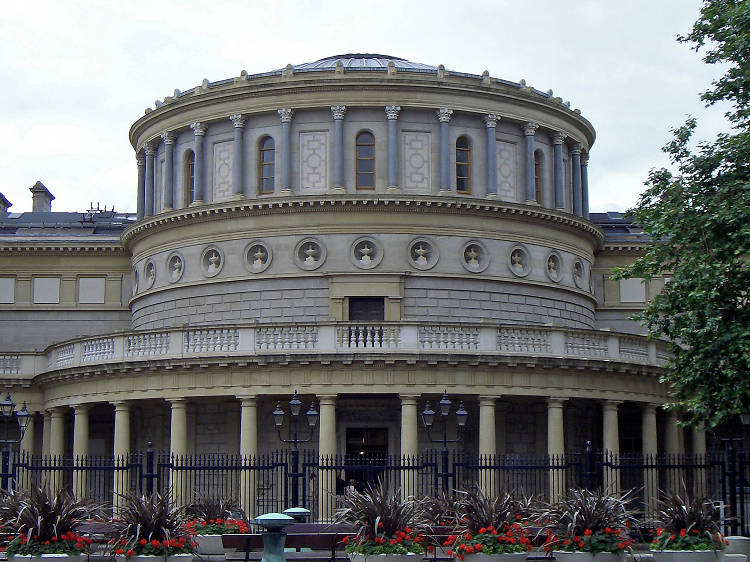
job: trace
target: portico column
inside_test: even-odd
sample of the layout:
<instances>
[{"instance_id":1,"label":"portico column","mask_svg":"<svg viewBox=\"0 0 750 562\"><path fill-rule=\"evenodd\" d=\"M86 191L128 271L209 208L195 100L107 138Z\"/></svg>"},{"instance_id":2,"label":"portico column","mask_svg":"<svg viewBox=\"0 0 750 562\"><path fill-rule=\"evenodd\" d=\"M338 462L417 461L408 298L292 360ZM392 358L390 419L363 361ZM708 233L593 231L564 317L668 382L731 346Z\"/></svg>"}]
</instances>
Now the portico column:
<instances>
[{"instance_id":1,"label":"portico column","mask_svg":"<svg viewBox=\"0 0 750 562\"><path fill-rule=\"evenodd\" d=\"M654 465L656 460L657 448L656 404L644 404L642 408L642 451L645 465ZM654 468L645 468L643 477L644 479L644 502L646 509L646 517L653 517L656 513L657 498L659 486L658 479L658 471Z\"/></svg>"},{"instance_id":2,"label":"portico column","mask_svg":"<svg viewBox=\"0 0 750 562\"><path fill-rule=\"evenodd\" d=\"M183 461L183 457L187 452L187 401L183 398L171 400L171 420L170 451L172 458L172 462L179 465ZM184 505L186 500L191 492L186 486L187 482L182 471L173 471L171 477L173 499L177 505Z\"/></svg>"},{"instance_id":3,"label":"portico column","mask_svg":"<svg viewBox=\"0 0 750 562\"><path fill-rule=\"evenodd\" d=\"M35 424L36 412L30 410L31 415L27 427L20 445L20 449L23 454L31 456L34 454L35 434Z\"/></svg>"},{"instance_id":4,"label":"portico column","mask_svg":"<svg viewBox=\"0 0 750 562\"><path fill-rule=\"evenodd\" d=\"M440 193L448 193L452 191L450 168L450 131L449 124L453 111L452 109L444 108L437 110L437 115L440 125L440 142L439 146L440 150L439 154L440 188Z\"/></svg>"},{"instance_id":5,"label":"portico column","mask_svg":"<svg viewBox=\"0 0 750 562\"><path fill-rule=\"evenodd\" d=\"M566 136L564 132L556 132L551 135L551 139L553 144L554 156L554 179L555 207L558 209L564 209L565 205L564 196L564 175L563 156L562 145Z\"/></svg>"},{"instance_id":6,"label":"portico column","mask_svg":"<svg viewBox=\"0 0 750 562\"><path fill-rule=\"evenodd\" d=\"M706 463L706 434L704 424L691 427L692 447L694 463L700 465ZM706 469L698 469L696 473L693 484L693 497L708 497L708 492L706 482Z\"/></svg>"},{"instance_id":7,"label":"portico column","mask_svg":"<svg viewBox=\"0 0 750 562\"><path fill-rule=\"evenodd\" d=\"M173 133L164 131L161 136L165 146L165 153L164 172L162 189L163 191L163 210L172 210L174 203L174 187L173 174L174 146L176 137Z\"/></svg>"},{"instance_id":8,"label":"portico column","mask_svg":"<svg viewBox=\"0 0 750 562\"><path fill-rule=\"evenodd\" d=\"M680 444L679 433L681 430L678 424L678 418L674 411L669 411L666 418L665 428L664 451L668 456L667 464L679 464L680 450ZM681 492L680 488L682 479L679 469L667 469L667 483L666 481L667 490L677 493Z\"/></svg>"},{"instance_id":9,"label":"portico column","mask_svg":"<svg viewBox=\"0 0 750 562\"><path fill-rule=\"evenodd\" d=\"M319 395L320 420L319 435L319 452L320 458L319 483L319 517L321 521L331 521L335 510L336 483L338 475L335 470L328 468L334 463L337 450L336 427L336 395Z\"/></svg>"},{"instance_id":10,"label":"portico column","mask_svg":"<svg viewBox=\"0 0 750 562\"><path fill-rule=\"evenodd\" d=\"M244 191L243 185L244 173L244 157L243 140L245 121L245 117L240 114L233 114L228 117L233 123L234 136L233 141L233 159L232 163L233 177L232 194L233 198L242 198Z\"/></svg>"},{"instance_id":11,"label":"portico column","mask_svg":"<svg viewBox=\"0 0 750 562\"><path fill-rule=\"evenodd\" d=\"M74 406L74 422L73 455L75 466L83 466L87 463L89 435L89 416L90 404L81 404ZM83 470L74 470L73 490L77 497L87 497L87 483L86 472Z\"/></svg>"},{"instance_id":12,"label":"portico column","mask_svg":"<svg viewBox=\"0 0 750 562\"><path fill-rule=\"evenodd\" d=\"M603 434L603 444L605 465L603 469L604 486L606 490L612 493L619 493L619 470L607 465L610 463L614 464L619 463L619 434L618 407L621 401L605 400L602 404Z\"/></svg>"},{"instance_id":13,"label":"portico column","mask_svg":"<svg viewBox=\"0 0 750 562\"><path fill-rule=\"evenodd\" d=\"M582 196L582 217L589 220L589 204L588 181L588 167L589 157L588 153L581 154L581 174Z\"/></svg>"},{"instance_id":14,"label":"portico column","mask_svg":"<svg viewBox=\"0 0 750 562\"><path fill-rule=\"evenodd\" d=\"M495 411L496 401L496 397L479 397L479 438L478 440L479 466L492 467L495 463L495 457L497 452L496 439ZM493 496L496 491L495 481L494 483L493 472L490 468L480 469L480 485L485 495L489 497Z\"/></svg>"},{"instance_id":15,"label":"portico column","mask_svg":"<svg viewBox=\"0 0 750 562\"><path fill-rule=\"evenodd\" d=\"M564 422L563 407L566 399L556 398L547 398L547 421L548 428L547 453L550 458L550 463L552 466L564 464L565 443L564 440ZM562 498L565 493L565 479L564 470L560 469L552 469L549 476L550 482L550 501L555 502Z\"/></svg>"},{"instance_id":16,"label":"portico column","mask_svg":"<svg viewBox=\"0 0 750 562\"><path fill-rule=\"evenodd\" d=\"M581 175L581 159L582 143L574 143L571 149L570 149L572 161L573 200L573 213L577 216L582 216L582 198Z\"/></svg>"},{"instance_id":17,"label":"portico column","mask_svg":"<svg viewBox=\"0 0 750 562\"><path fill-rule=\"evenodd\" d=\"M343 129L343 122L346 111L346 106L342 105L333 105L331 109L333 120L333 129L334 133L333 144L333 188L339 190L345 190L344 171L344 152Z\"/></svg>"},{"instance_id":18,"label":"portico column","mask_svg":"<svg viewBox=\"0 0 750 562\"><path fill-rule=\"evenodd\" d=\"M535 177L534 154L535 147L534 138L535 133L539 126L537 123L530 122L523 124L522 129L525 136L525 149L524 153L525 171L525 197L526 201L536 201Z\"/></svg>"},{"instance_id":19,"label":"portico column","mask_svg":"<svg viewBox=\"0 0 750 562\"><path fill-rule=\"evenodd\" d=\"M487 145L486 149L487 153L487 195L491 197L496 197L498 188L497 181L497 159L496 136L496 124L500 120L500 116L493 114L486 114L483 118L487 133Z\"/></svg>"},{"instance_id":20,"label":"portico column","mask_svg":"<svg viewBox=\"0 0 750 562\"><path fill-rule=\"evenodd\" d=\"M294 110L290 108L281 108L277 110L280 117L281 125L281 144L280 167L280 190L281 194L290 195L292 191L291 184L291 122L294 114Z\"/></svg>"},{"instance_id":21,"label":"portico column","mask_svg":"<svg viewBox=\"0 0 750 562\"><path fill-rule=\"evenodd\" d=\"M145 216L152 216L154 213L154 189L155 185L154 178L154 167L156 148L152 143L148 142L144 146L144 150L146 157L145 182Z\"/></svg>"},{"instance_id":22,"label":"portico column","mask_svg":"<svg viewBox=\"0 0 750 562\"><path fill-rule=\"evenodd\" d=\"M129 474L127 469L122 467L127 466L130 449L130 403L126 401L114 402L114 440L113 446L114 464L117 469L114 474L113 497L113 506L118 510L123 504L123 496L129 489Z\"/></svg>"},{"instance_id":23,"label":"portico column","mask_svg":"<svg viewBox=\"0 0 750 562\"><path fill-rule=\"evenodd\" d=\"M240 437L240 454L242 465L246 466L253 462L258 452L257 407L256 396L239 397L241 404ZM257 476L254 470L246 471L240 472L240 506L250 518L260 514L255 514L255 492L257 485Z\"/></svg>"},{"instance_id":24,"label":"portico column","mask_svg":"<svg viewBox=\"0 0 750 562\"><path fill-rule=\"evenodd\" d=\"M190 126L194 133L194 165L193 169L194 175L194 199L191 205L203 204L205 197L205 185L204 181L205 175L205 162L203 145L204 143L204 138L207 128L206 123L197 122L193 122Z\"/></svg>"},{"instance_id":25,"label":"portico column","mask_svg":"<svg viewBox=\"0 0 750 562\"><path fill-rule=\"evenodd\" d=\"M387 152L388 178L387 190L399 192L398 181L398 147L397 122L401 106L391 105L385 107L385 111L388 125Z\"/></svg>"},{"instance_id":26,"label":"portico column","mask_svg":"<svg viewBox=\"0 0 750 562\"><path fill-rule=\"evenodd\" d=\"M47 456L51 454L50 450L51 432L51 411L46 410L42 412L43 417L42 438L42 455Z\"/></svg>"},{"instance_id":27,"label":"portico column","mask_svg":"<svg viewBox=\"0 0 750 562\"><path fill-rule=\"evenodd\" d=\"M64 422L65 408L59 407L50 410L50 433L49 452L50 456L55 457L58 463L62 460L65 455L65 427ZM51 471L49 479L51 489L56 490L60 488L63 482L62 475L57 471Z\"/></svg>"},{"instance_id":28,"label":"portico column","mask_svg":"<svg viewBox=\"0 0 750 562\"><path fill-rule=\"evenodd\" d=\"M418 452L418 436L417 403L418 396L414 395L399 395L401 403L401 462L407 466L412 466L416 459ZM414 478L414 470L402 470L401 479L401 489L403 497L406 498L413 495L416 490Z\"/></svg>"},{"instance_id":29,"label":"portico column","mask_svg":"<svg viewBox=\"0 0 750 562\"><path fill-rule=\"evenodd\" d=\"M145 215L145 177L146 161L145 154L141 151L136 152L137 172L138 175L137 180L137 220L142 220Z\"/></svg>"}]
</instances>

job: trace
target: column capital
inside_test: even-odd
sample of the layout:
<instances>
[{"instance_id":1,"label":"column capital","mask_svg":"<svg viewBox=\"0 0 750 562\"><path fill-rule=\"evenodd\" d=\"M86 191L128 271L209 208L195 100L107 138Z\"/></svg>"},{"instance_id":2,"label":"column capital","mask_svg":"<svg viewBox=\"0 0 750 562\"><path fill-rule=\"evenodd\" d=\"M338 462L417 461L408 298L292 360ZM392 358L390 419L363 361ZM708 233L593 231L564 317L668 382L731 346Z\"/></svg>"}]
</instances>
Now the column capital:
<instances>
[{"instance_id":1,"label":"column capital","mask_svg":"<svg viewBox=\"0 0 750 562\"><path fill-rule=\"evenodd\" d=\"M320 405L336 405L337 397L336 393L331 395L317 395L317 400Z\"/></svg>"},{"instance_id":2,"label":"column capital","mask_svg":"<svg viewBox=\"0 0 750 562\"><path fill-rule=\"evenodd\" d=\"M399 113L401 109L400 106L394 105L385 106L385 112L388 120L397 120L399 116Z\"/></svg>"},{"instance_id":3,"label":"column capital","mask_svg":"<svg viewBox=\"0 0 750 562\"><path fill-rule=\"evenodd\" d=\"M149 142L144 143L143 148L144 152L147 157L150 156L154 156L156 153L156 144L151 142L152 141L147 141Z\"/></svg>"},{"instance_id":4,"label":"column capital","mask_svg":"<svg viewBox=\"0 0 750 562\"><path fill-rule=\"evenodd\" d=\"M282 123L290 123L293 117L294 111L292 108L280 108L276 110L278 114Z\"/></svg>"},{"instance_id":5,"label":"column capital","mask_svg":"<svg viewBox=\"0 0 750 562\"><path fill-rule=\"evenodd\" d=\"M421 396L422 395L420 395L399 394L399 398L401 402L402 405L407 404L411 404L416 405L417 402Z\"/></svg>"},{"instance_id":6,"label":"column capital","mask_svg":"<svg viewBox=\"0 0 750 562\"><path fill-rule=\"evenodd\" d=\"M589 153L587 152L582 152L581 157L581 165L583 166L587 166L589 162Z\"/></svg>"},{"instance_id":7,"label":"column capital","mask_svg":"<svg viewBox=\"0 0 750 562\"><path fill-rule=\"evenodd\" d=\"M547 397L546 401L548 408L562 408L564 404L569 398L551 397Z\"/></svg>"},{"instance_id":8,"label":"column capital","mask_svg":"<svg viewBox=\"0 0 750 562\"><path fill-rule=\"evenodd\" d=\"M241 129L245 126L246 118L241 114L233 114L229 116L229 120L233 122L233 127Z\"/></svg>"},{"instance_id":9,"label":"column capital","mask_svg":"<svg viewBox=\"0 0 750 562\"><path fill-rule=\"evenodd\" d=\"M534 136L540 124L533 122L527 122L521 126L522 129L525 136Z\"/></svg>"},{"instance_id":10,"label":"column capital","mask_svg":"<svg viewBox=\"0 0 750 562\"><path fill-rule=\"evenodd\" d=\"M138 168L139 167L145 167L145 160L146 162L145 153L142 151L137 151L135 155L136 160Z\"/></svg>"},{"instance_id":11,"label":"column capital","mask_svg":"<svg viewBox=\"0 0 750 562\"><path fill-rule=\"evenodd\" d=\"M194 122L190 124L190 128L194 131L195 136L204 136L206 132L207 128L207 124L200 122Z\"/></svg>"},{"instance_id":12,"label":"column capital","mask_svg":"<svg viewBox=\"0 0 750 562\"><path fill-rule=\"evenodd\" d=\"M250 405L257 405L257 396L253 395L251 396L236 396L237 399L241 402L241 406Z\"/></svg>"},{"instance_id":13,"label":"column capital","mask_svg":"<svg viewBox=\"0 0 750 562\"><path fill-rule=\"evenodd\" d=\"M562 145L563 142L567 135L564 132L558 131L550 135L551 140L553 145Z\"/></svg>"},{"instance_id":14,"label":"column capital","mask_svg":"<svg viewBox=\"0 0 750 562\"><path fill-rule=\"evenodd\" d=\"M623 401L613 400L602 400L601 403L603 410L617 410L619 406L619 405L623 403Z\"/></svg>"},{"instance_id":15,"label":"column capital","mask_svg":"<svg viewBox=\"0 0 750 562\"><path fill-rule=\"evenodd\" d=\"M181 408L186 408L187 404L187 399L185 398L175 398L173 399L166 399L171 405L172 409Z\"/></svg>"},{"instance_id":16,"label":"column capital","mask_svg":"<svg viewBox=\"0 0 750 562\"><path fill-rule=\"evenodd\" d=\"M330 107L334 120L343 120L347 109L345 105L335 105Z\"/></svg>"},{"instance_id":17,"label":"column capital","mask_svg":"<svg viewBox=\"0 0 750 562\"><path fill-rule=\"evenodd\" d=\"M582 151L582 143L578 142L574 142L570 147L570 151L572 155L580 155Z\"/></svg>"},{"instance_id":18,"label":"column capital","mask_svg":"<svg viewBox=\"0 0 750 562\"><path fill-rule=\"evenodd\" d=\"M74 410L75 414L88 412L91 408L93 404L86 403L82 403L80 404L75 404L72 406Z\"/></svg>"},{"instance_id":19,"label":"column capital","mask_svg":"<svg viewBox=\"0 0 750 562\"><path fill-rule=\"evenodd\" d=\"M448 123L451 118L453 113L453 109L445 108L441 108L436 111L437 117L440 123Z\"/></svg>"},{"instance_id":20,"label":"column capital","mask_svg":"<svg viewBox=\"0 0 750 562\"><path fill-rule=\"evenodd\" d=\"M176 135L174 133L167 131L163 131L160 136L165 145L174 145L176 139Z\"/></svg>"},{"instance_id":21,"label":"column capital","mask_svg":"<svg viewBox=\"0 0 750 562\"><path fill-rule=\"evenodd\" d=\"M499 115L490 113L492 114L487 114L483 116L482 120L486 128L494 128L497 126L497 122L500 121L501 117Z\"/></svg>"},{"instance_id":22,"label":"column capital","mask_svg":"<svg viewBox=\"0 0 750 562\"><path fill-rule=\"evenodd\" d=\"M661 407L661 404L653 403L643 403L641 406L643 413L652 413L655 415L657 407Z\"/></svg>"},{"instance_id":23,"label":"column capital","mask_svg":"<svg viewBox=\"0 0 750 562\"><path fill-rule=\"evenodd\" d=\"M483 406L495 406L497 401L498 397L486 397L480 396L478 399L480 407Z\"/></svg>"},{"instance_id":24,"label":"column capital","mask_svg":"<svg viewBox=\"0 0 750 562\"><path fill-rule=\"evenodd\" d=\"M111 401L110 404L114 406L115 410L116 411L120 411L129 410L131 406L131 401L129 400L121 400L119 401Z\"/></svg>"}]
</instances>

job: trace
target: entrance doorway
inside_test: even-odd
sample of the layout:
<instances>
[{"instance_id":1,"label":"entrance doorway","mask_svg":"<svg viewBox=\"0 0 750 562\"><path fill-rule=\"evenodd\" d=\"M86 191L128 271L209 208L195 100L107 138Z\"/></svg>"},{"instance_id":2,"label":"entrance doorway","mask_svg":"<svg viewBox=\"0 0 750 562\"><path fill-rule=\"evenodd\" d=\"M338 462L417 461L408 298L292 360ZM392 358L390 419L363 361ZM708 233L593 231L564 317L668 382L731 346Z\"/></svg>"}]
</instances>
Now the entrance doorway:
<instances>
[{"instance_id":1,"label":"entrance doorway","mask_svg":"<svg viewBox=\"0 0 750 562\"><path fill-rule=\"evenodd\" d=\"M387 464L388 448L388 428L371 428L346 428L346 459L345 463L346 467L345 473L346 485L353 485L357 491L361 491L369 484L374 484L383 471L383 466Z\"/></svg>"}]
</instances>

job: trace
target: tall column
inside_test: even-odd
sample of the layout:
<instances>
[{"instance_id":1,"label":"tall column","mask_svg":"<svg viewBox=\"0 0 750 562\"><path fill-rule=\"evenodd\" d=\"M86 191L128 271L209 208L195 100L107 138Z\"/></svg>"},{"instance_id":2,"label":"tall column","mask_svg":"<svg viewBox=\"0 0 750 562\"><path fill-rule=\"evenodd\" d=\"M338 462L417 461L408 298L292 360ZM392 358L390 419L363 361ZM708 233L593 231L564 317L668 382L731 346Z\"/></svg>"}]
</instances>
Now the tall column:
<instances>
[{"instance_id":1,"label":"tall column","mask_svg":"<svg viewBox=\"0 0 750 562\"><path fill-rule=\"evenodd\" d=\"M165 146L165 153L164 172L162 189L163 191L163 210L171 210L174 205L174 146L176 138L175 134L167 131L160 134Z\"/></svg>"},{"instance_id":2,"label":"tall column","mask_svg":"<svg viewBox=\"0 0 750 562\"><path fill-rule=\"evenodd\" d=\"M565 399L555 398L547 398L547 423L548 427L547 452L550 458L550 464L554 466L564 464L565 443L564 440L564 413L563 408ZM551 469L549 479L550 501L555 502L562 498L565 493L565 477L563 469Z\"/></svg>"},{"instance_id":3,"label":"tall column","mask_svg":"<svg viewBox=\"0 0 750 562\"><path fill-rule=\"evenodd\" d=\"M498 188L497 179L497 159L496 136L496 124L500 120L500 116L493 114L486 114L483 118L487 133L487 144L486 148L487 154L487 195L491 197L496 197Z\"/></svg>"},{"instance_id":4,"label":"tall column","mask_svg":"<svg viewBox=\"0 0 750 562\"><path fill-rule=\"evenodd\" d=\"M51 411L45 410L41 413L43 414L42 443L42 455L47 456L51 454L51 447L50 443L51 439Z\"/></svg>"},{"instance_id":5,"label":"tall column","mask_svg":"<svg viewBox=\"0 0 750 562\"><path fill-rule=\"evenodd\" d=\"M194 199L191 205L203 204L205 197L205 162L203 145L207 126L205 123L197 122L193 122L190 126L194 133L194 153L195 157L194 164Z\"/></svg>"},{"instance_id":6,"label":"tall column","mask_svg":"<svg viewBox=\"0 0 750 562\"><path fill-rule=\"evenodd\" d=\"M642 408L642 449L645 465L654 465L656 460L657 448L656 404L644 404ZM643 476L644 480L644 502L647 518L655 516L656 512L659 484L658 479L658 471L654 468L645 468Z\"/></svg>"},{"instance_id":7,"label":"tall column","mask_svg":"<svg viewBox=\"0 0 750 562\"><path fill-rule=\"evenodd\" d=\"M495 465L495 457L497 453L495 415L496 397L479 397L479 440L478 438L479 465L489 467ZM497 487L493 476L494 472L491 468L480 469L480 486L485 495L489 497L494 495L497 491Z\"/></svg>"},{"instance_id":8,"label":"tall column","mask_svg":"<svg viewBox=\"0 0 750 562\"><path fill-rule=\"evenodd\" d=\"M144 150L146 157L145 182L145 216L152 216L154 213L154 201L155 185L154 168L156 149L155 145L149 142L144 145Z\"/></svg>"},{"instance_id":9,"label":"tall column","mask_svg":"<svg viewBox=\"0 0 750 562\"><path fill-rule=\"evenodd\" d=\"M290 195L292 191L291 184L291 123L294 111L290 108L281 108L277 110L280 117L281 123L281 143L280 166L280 190L281 194Z\"/></svg>"},{"instance_id":10,"label":"tall column","mask_svg":"<svg viewBox=\"0 0 750 562\"><path fill-rule=\"evenodd\" d=\"M170 400L171 406L171 419L170 452L172 456L172 462L179 464L183 461L182 457L187 453L187 401L183 398ZM176 470L172 472L170 480L174 502L178 505L185 505L186 500L190 497L192 490L188 489L188 480L182 471Z\"/></svg>"},{"instance_id":11,"label":"tall column","mask_svg":"<svg viewBox=\"0 0 750 562\"><path fill-rule=\"evenodd\" d=\"M451 182L450 165L451 161L450 154L450 133L449 122L453 113L453 109L444 108L437 110L437 115L440 125L440 142L439 146L440 150L439 154L440 158L439 162L440 178L440 192L443 193L454 191Z\"/></svg>"},{"instance_id":12,"label":"tall column","mask_svg":"<svg viewBox=\"0 0 750 562\"><path fill-rule=\"evenodd\" d=\"M619 463L619 434L618 407L621 401L605 400L602 404L603 434L603 446L605 457L605 463ZM612 493L618 493L620 480L619 470L605 464L603 470L604 486L606 490Z\"/></svg>"},{"instance_id":13,"label":"tall column","mask_svg":"<svg viewBox=\"0 0 750 562\"><path fill-rule=\"evenodd\" d=\"M331 521L335 511L336 483L339 475L332 468L324 468L332 465L337 452L336 427L336 395L318 395L320 414L319 441L320 469L318 475L319 492L318 496L320 521Z\"/></svg>"},{"instance_id":14,"label":"tall column","mask_svg":"<svg viewBox=\"0 0 750 562\"><path fill-rule=\"evenodd\" d=\"M241 462L245 466L254 461L258 451L257 404L256 396L250 397L240 397L241 405L240 436L240 450ZM257 488L257 476L254 470L244 471L240 472L240 506L250 518L260 514L255 513L255 492Z\"/></svg>"},{"instance_id":15,"label":"tall column","mask_svg":"<svg viewBox=\"0 0 750 562\"><path fill-rule=\"evenodd\" d=\"M344 165L344 151L343 128L343 122L346 111L346 107L342 105L331 106L333 121L334 138L333 141L333 188L339 190L345 190Z\"/></svg>"},{"instance_id":16,"label":"tall column","mask_svg":"<svg viewBox=\"0 0 750 562\"><path fill-rule=\"evenodd\" d=\"M564 175L563 156L562 145L566 136L564 132L556 132L551 135L551 139L553 144L554 156L554 181L555 207L558 209L564 209L565 205L564 194Z\"/></svg>"},{"instance_id":17,"label":"tall column","mask_svg":"<svg viewBox=\"0 0 750 562\"><path fill-rule=\"evenodd\" d=\"M582 197L582 217L589 220L589 204L588 181L588 167L589 157L588 153L581 154L581 175Z\"/></svg>"},{"instance_id":18,"label":"tall column","mask_svg":"<svg viewBox=\"0 0 750 562\"><path fill-rule=\"evenodd\" d=\"M694 463L700 465L706 463L706 437L705 426L702 424L691 428L692 448ZM707 480L706 469L698 469L696 472L693 482L693 497L708 497Z\"/></svg>"},{"instance_id":19,"label":"tall column","mask_svg":"<svg viewBox=\"0 0 750 562\"><path fill-rule=\"evenodd\" d=\"M534 138L535 133L539 126L537 123L530 122L523 124L522 129L525 136L525 150L524 154L525 170L525 197L526 201L536 201L535 177L534 154L535 147Z\"/></svg>"},{"instance_id":20,"label":"tall column","mask_svg":"<svg viewBox=\"0 0 750 562\"><path fill-rule=\"evenodd\" d=\"M51 456L56 457L58 463L65 455L65 423L64 425L65 408L59 407L51 409L50 414L50 430L49 453ZM61 488L64 482L64 476L58 471L51 471L48 479L51 490L57 490Z\"/></svg>"},{"instance_id":21,"label":"tall column","mask_svg":"<svg viewBox=\"0 0 750 562\"><path fill-rule=\"evenodd\" d=\"M572 161L573 202L573 213L577 216L582 216L582 198L581 175L581 159L582 143L574 143L571 149L570 149Z\"/></svg>"},{"instance_id":22,"label":"tall column","mask_svg":"<svg viewBox=\"0 0 750 562\"><path fill-rule=\"evenodd\" d=\"M145 215L145 179L146 161L145 154L141 151L136 152L137 171L138 175L137 180L137 220L143 219Z\"/></svg>"},{"instance_id":23,"label":"tall column","mask_svg":"<svg viewBox=\"0 0 750 562\"><path fill-rule=\"evenodd\" d=\"M20 444L20 449L23 454L30 456L34 454L35 434L35 424L36 412L30 409L30 419L22 440Z\"/></svg>"},{"instance_id":24,"label":"tall column","mask_svg":"<svg viewBox=\"0 0 750 562\"><path fill-rule=\"evenodd\" d=\"M128 455L130 451L130 403L126 401L114 402L114 437L113 449L114 463L116 470L114 474L113 493L113 505L116 510L121 508L123 504L123 496L129 491L129 475L126 468L128 461Z\"/></svg>"},{"instance_id":25,"label":"tall column","mask_svg":"<svg viewBox=\"0 0 750 562\"><path fill-rule=\"evenodd\" d=\"M664 451L669 457L667 461L668 464L679 464L680 448L680 444L679 433L682 431L678 424L678 417L673 411L669 411L666 417L664 440ZM668 491L678 493L682 492L681 488L682 474L678 469L667 469L667 473L666 486Z\"/></svg>"},{"instance_id":26,"label":"tall column","mask_svg":"<svg viewBox=\"0 0 750 562\"><path fill-rule=\"evenodd\" d=\"M418 436L417 403L418 396L412 395L400 395L401 407L401 462L409 467L414 464L418 450ZM406 498L413 496L416 490L415 471L407 469L402 471L401 478L401 488L402 496Z\"/></svg>"},{"instance_id":27,"label":"tall column","mask_svg":"<svg viewBox=\"0 0 750 562\"><path fill-rule=\"evenodd\" d=\"M401 107L394 105L385 106L385 111L388 125L387 152L388 178L387 190L396 192L400 191L398 184L398 146L397 123Z\"/></svg>"},{"instance_id":28,"label":"tall column","mask_svg":"<svg viewBox=\"0 0 750 562\"><path fill-rule=\"evenodd\" d=\"M233 198L242 198L244 191L243 185L244 177L244 149L243 145L244 133L244 128L246 120L244 116L240 114L233 114L228 117L233 123L234 136L233 143L233 179L232 194Z\"/></svg>"},{"instance_id":29,"label":"tall column","mask_svg":"<svg viewBox=\"0 0 750 562\"><path fill-rule=\"evenodd\" d=\"M85 466L87 462L89 438L89 416L90 404L81 404L74 406L74 421L73 454L74 462L76 466ZM75 470L73 480L73 489L76 496L82 498L87 496L87 480L85 470Z\"/></svg>"}]
</instances>

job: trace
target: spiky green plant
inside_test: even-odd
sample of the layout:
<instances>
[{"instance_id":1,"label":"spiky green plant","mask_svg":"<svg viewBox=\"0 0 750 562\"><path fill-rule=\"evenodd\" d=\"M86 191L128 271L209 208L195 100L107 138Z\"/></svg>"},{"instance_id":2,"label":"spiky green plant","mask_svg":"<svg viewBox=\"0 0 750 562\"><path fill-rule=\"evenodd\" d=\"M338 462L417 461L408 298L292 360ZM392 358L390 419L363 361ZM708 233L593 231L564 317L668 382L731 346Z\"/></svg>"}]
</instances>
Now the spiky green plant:
<instances>
[{"instance_id":1,"label":"spiky green plant","mask_svg":"<svg viewBox=\"0 0 750 562\"><path fill-rule=\"evenodd\" d=\"M459 527L462 531L467 531L473 535L478 533L480 529L492 527L498 530L518 522L521 518L518 501L512 493L503 489L497 496L487 496L480 488L475 489L463 492L459 497L457 508Z\"/></svg>"},{"instance_id":2,"label":"spiky green plant","mask_svg":"<svg viewBox=\"0 0 750 562\"><path fill-rule=\"evenodd\" d=\"M7 491L5 490L0 491L0 525L5 533L15 534L17 530L16 527L16 519L21 510L22 502L28 497L28 492L23 489L12 490Z\"/></svg>"},{"instance_id":3,"label":"spiky green plant","mask_svg":"<svg viewBox=\"0 0 750 562\"><path fill-rule=\"evenodd\" d=\"M185 519L183 515L183 510L175 508L171 503L169 494L161 494L155 492L149 495L128 494L117 518L112 521L112 533L115 545L122 550L134 549L138 553L140 546L146 546L155 541L159 543L181 541L191 546L190 535L185 526Z\"/></svg>"},{"instance_id":4,"label":"spiky green plant","mask_svg":"<svg viewBox=\"0 0 750 562\"><path fill-rule=\"evenodd\" d=\"M457 511L458 507L457 502L457 495L449 491L441 490L436 496L427 496L419 501L419 506L422 512L421 516L427 526L432 528L437 527L447 527L451 529L455 529L458 521Z\"/></svg>"},{"instance_id":5,"label":"spiky green plant","mask_svg":"<svg viewBox=\"0 0 750 562\"><path fill-rule=\"evenodd\" d=\"M720 516L718 508L709 498L692 498L685 490L682 494L671 493L659 502L658 522L657 535L652 545L652 549L663 550L704 550L725 548L725 541L720 532Z\"/></svg>"},{"instance_id":6,"label":"spiky green plant","mask_svg":"<svg viewBox=\"0 0 750 562\"><path fill-rule=\"evenodd\" d=\"M45 483L26 492L7 493L4 498L7 502L4 507L0 509L0 518L9 522L11 528L18 534L27 535L29 539L35 535L40 543L54 538L58 538L68 533L76 533L82 523L101 513L102 506L82 498L76 498L69 490L62 490L52 493L48 484ZM12 510L16 510L15 520L12 517Z\"/></svg>"},{"instance_id":7,"label":"spiky green plant","mask_svg":"<svg viewBox=\"0 0 750 562\"><path fill-rule=\"evenodd\" d=\"M247 520L239 505L234 499L217 497L207 493L203 493L199 492L192 503L185 507L186 516L191 519L199 519L205 521L220 519L236 518L239 513L241 520Z\"/></svg>"}]
</instances>

